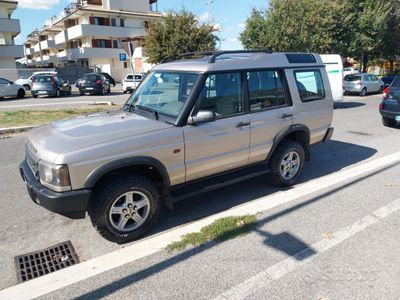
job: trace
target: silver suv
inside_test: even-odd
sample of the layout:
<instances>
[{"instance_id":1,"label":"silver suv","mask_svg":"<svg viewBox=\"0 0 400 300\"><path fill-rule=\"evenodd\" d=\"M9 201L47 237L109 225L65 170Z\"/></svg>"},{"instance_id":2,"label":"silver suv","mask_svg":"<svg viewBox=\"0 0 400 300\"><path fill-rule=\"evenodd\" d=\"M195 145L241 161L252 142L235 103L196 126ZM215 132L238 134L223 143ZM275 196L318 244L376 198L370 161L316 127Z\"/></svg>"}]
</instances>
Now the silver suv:
<instances>
[{"instance_id":1,"label":"silver suv","mask_svg":"<svg viewBox=\"0 0 400 300\"><path fill-rule=\"evenodd\" d=\"M290 186L296 183L300 176L305 162L310 158L309 146L329 140L333 132L331 125L333 110L333 100L325 67L318 55L293 53L272 53L265 51L224 51L213 53L195 53L196 58L172 59L155 67L146 77L124 105L122 110L104 113L99 113L57 122L32 130L26 144L26 159L21 163L20 171L33 201L51 211L73 218L83 218L88 213L94 226L104 238L119 243L130 241L142 235L155 223L162 204L171 208L175 202L186 197L266 173L270 176L271 182L280 186Z\"/></svg>"}]
</instances>

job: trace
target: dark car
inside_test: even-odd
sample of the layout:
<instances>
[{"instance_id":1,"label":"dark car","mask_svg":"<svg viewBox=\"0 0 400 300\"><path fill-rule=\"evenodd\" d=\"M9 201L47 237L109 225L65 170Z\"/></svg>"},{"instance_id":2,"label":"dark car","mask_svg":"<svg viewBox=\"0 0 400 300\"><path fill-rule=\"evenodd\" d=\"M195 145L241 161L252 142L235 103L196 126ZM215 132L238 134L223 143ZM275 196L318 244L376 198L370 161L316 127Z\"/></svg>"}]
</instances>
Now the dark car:
<instances>
[{"instance_id":1,"label":"dark car","mask_svg":"<svg viewBox=\"0 0 400 300\"><path fill-rule=\"evenodd\" d=\"M383 99L379 106L380 113L382 117L382 122L384 126L391 127L395 127L396 123L400 121L400 76L396 76L392 82L390 86L385 89Z\"/></svg>"},{"instance_id":2,"label":"dark car","mask_svg":"<svg viewBox=\"0 0 400 300\"><path fill-rule=\"evenodd\" d=\"M110 88L110 84L106 77L104 76L100 73L90 73L82 76L76 83L76 85L79 89L80 95L82 95L86 93L93 94L99 94L103 95L111 92Z\"/></svg>"},{"instance_id":3,"label":"dark car","mask_svg":"<svg viewBox=\"0 0 400 300\"><path fill-rule=\"evenodd\" d=\"M383 81L385 88L389 86L390 86L390 85L394 79L396 77L392 75L387 75L389 76L385 76L380 79Z\"/></svg>"},{"instance_id":4,"label":"dark car","mask_svg":"<svg viewBox=\"0 0 400 300\"><path fill-rule=\"evenodd\" d=\"M40 75L34 76L32 80L32 84L31 93L33 98L36 98L41 95L44 95L60 97L62 94L66 94L71 95L71 86L68 81L63 80L60 76L53 74L48 74L46 75Z\"/></svg>"},{"instance_id":5,"label":"dark car","mask_svg":"<svg viewBox=\"0 0 400 300\"><path fill-rule=\"evenodd\" d=\"M116 86L116 82L115 81L108 73L102 72L101 74L108 80L110 84L111 84L115 87Z\"/></svg>"}]
</instances>

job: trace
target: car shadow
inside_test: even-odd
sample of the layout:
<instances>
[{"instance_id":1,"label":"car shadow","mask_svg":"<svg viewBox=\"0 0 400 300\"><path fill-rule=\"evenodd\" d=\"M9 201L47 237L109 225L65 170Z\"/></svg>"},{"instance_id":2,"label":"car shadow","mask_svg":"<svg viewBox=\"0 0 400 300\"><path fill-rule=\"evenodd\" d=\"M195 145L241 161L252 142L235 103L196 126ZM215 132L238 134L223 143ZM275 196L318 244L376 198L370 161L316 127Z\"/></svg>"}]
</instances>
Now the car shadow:
<instances>
[{"instance_id":1,"label":"car shadow","mask_svg":"<svg viewBox=\"0 0 400 300\"><path fill-rule=\"evenodd\" d=\"M268 176L264 175L229 186L212 191L190 198L184 200L175 204L172 211L165 208L162 210L159 221L152 231L147 235L151 235L190 222L224 211L230 208L250 201L262 197L267 196L282 190L272 185L268 180ZM376 149L349 143L332 140L328 142L311 149L311 161L306 163L300 183L321 177L335 172L369 158L377 152Z\"/></svg>"},{"instance_id":2,"label":"car shadow","mask_svg":"<svg viewBox=\"0 0 400 300\"><path fill-rule=\"evenodd\" d=\"M337 102L339 103L335 103L334 106L335 109L348 109L358 107L367 105L365 103L355 102Z\"/></svg>"}]
</instances>

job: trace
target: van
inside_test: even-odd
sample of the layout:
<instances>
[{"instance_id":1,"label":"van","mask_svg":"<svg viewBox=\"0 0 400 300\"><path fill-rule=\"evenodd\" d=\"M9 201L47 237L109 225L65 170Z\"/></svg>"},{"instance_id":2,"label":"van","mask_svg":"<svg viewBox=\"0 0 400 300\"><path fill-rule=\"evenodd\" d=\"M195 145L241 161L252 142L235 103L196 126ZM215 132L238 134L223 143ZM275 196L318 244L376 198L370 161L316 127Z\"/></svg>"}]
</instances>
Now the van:
<instances>
[{"instance_id":1,"label":"van","mask_svg":"<svg viewBox=\"0 0 400 300\"><path fill-rule=\"evenodd\" d=\"M343 101L343 96L344 92L343 85L343 66L341 57L337 54L327 54L323 55L320 55L322 61L325 65L331 87L333 99L335 103Z\"/></svg>"}]
</instances>

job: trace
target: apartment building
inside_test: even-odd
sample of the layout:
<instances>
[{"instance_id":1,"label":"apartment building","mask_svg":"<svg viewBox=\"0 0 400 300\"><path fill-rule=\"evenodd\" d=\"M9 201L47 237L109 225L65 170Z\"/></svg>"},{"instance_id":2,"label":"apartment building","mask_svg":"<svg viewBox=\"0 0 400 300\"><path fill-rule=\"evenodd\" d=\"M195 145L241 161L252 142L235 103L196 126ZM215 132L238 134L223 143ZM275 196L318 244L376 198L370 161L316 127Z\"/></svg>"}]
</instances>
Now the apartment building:
<instances>
[{"instance_id":1,"label":"apartment building","mask_svg":"<svg viewBox=\"0 0 400 300\"><path fill-rule=\"evenodd\" d=\"M145 30L148 21L160 19L162 15L157 11L157 0L80 0L66 7L60 17L53 17L48 25L41 30L36 30L29 35L25 44L25 63L32 66L67 67L73 64L109 73L117 80L122 80L123 76L131 71L131 64L128 53L124 49L125 42L141 41L146 34ZM135 72L147 71L148 66L143 55L143 49L137 47L133 56L133 63ZM126 54L128 61L121 61L120 54Z\"/></svg>"},{"instance_id":2,"label":"apartment building","mask_svg":"<svg viewBox=\"0 0 400 300\"><path fill-rule=\"evenodd\" d=\"M0 0L0 77L4 77L10 80L14 80L17 79L17 75L15 59L20 58L24 56L23 47L21 46L15 45L14 39L20 32L20 24L19 20L13 19L11 17L12 14L17 7L17 1L5 0Z\"/></svg>"}]
</instances>

